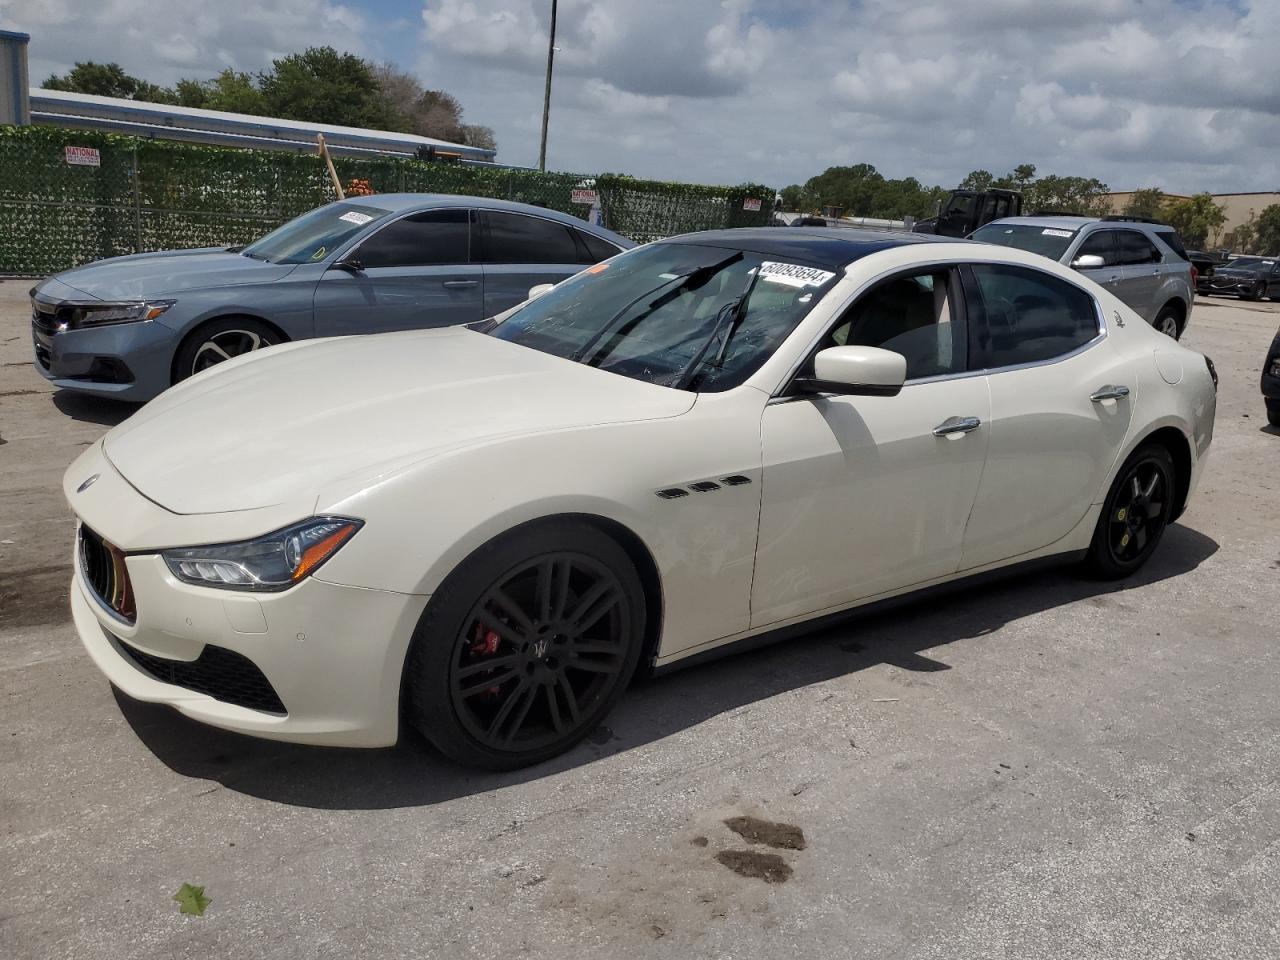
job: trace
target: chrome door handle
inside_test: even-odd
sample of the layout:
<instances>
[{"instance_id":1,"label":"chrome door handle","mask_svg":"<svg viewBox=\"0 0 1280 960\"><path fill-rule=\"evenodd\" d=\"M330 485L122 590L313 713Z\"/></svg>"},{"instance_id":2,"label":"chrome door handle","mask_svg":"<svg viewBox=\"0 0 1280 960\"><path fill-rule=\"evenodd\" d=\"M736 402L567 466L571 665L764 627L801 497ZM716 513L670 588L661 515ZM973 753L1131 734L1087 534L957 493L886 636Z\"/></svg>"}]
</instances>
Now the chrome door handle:
<instances>
[{"instance_id":1,"label":"chrome door handle","mask_svg":"<svg viewBox=\"0 0 1280 960\"><path fill-rule=\"evenodd\" d=\"M1118 385L1105 385L1093 393L1090 398L1092 402L1099 403L1108 400L1118 400L1129 396L1130 392L1128 386Z\"/></svg>"},{"instance_id":2,"label":"chrome door handle","mask_svg":"<svg viewBox=\"0 0 1280 960\"><path fill-rule=\"evenodd\" d=\"M976 417L962 417L954 416L949 418L932 430L934 436L941 437L968 433L980 427L982 421Z\"/></svg>"},{"instance_id":3,"label":"chrome door handle","mask_svg":"<svg viewBox=\"0 0 1280 960\"><path fill-rule=\"evenodd\" d=\"M466 289L475 287L479 284L479 280L454 280L450 281L442 281L442 287L449 289Z\"/></svg>"}]
</instances>

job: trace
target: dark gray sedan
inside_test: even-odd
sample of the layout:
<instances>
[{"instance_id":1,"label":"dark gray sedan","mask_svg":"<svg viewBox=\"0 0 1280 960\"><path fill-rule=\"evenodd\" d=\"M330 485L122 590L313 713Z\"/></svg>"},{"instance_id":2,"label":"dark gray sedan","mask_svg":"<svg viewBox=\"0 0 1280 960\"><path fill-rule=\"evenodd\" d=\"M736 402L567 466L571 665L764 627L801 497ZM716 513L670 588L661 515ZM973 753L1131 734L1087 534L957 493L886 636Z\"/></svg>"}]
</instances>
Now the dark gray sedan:
<instances>
[{"instance_id":1,"label":"dark gray sedan","mask_svg":"<svg viewBox=\"0 0 1280 960\"><path fill-rule=\"evenodd\" d=\"M32 290L35 369L59 387L132 401L149 400L174 383L230 357L287 340L442 326L480 321L525 300L531 287L559 281L634 244L619 235L545 208L474 197L413 194L390 194L348 199L306 213L244 248L208 248L119 257L80 267L48 279Z\"/></svg>"}]
</instances>

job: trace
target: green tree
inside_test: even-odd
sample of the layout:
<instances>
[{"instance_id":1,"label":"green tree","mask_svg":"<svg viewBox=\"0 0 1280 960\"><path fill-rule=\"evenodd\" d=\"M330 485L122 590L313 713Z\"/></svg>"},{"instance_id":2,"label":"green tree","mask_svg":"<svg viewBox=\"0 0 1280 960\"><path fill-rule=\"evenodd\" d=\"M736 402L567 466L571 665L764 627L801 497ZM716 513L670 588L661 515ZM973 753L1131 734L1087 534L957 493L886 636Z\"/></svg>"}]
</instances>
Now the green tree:
<instances>
[{"instance_id":1,"label":"green tree","mask_svg":"<svg viewBox=\"0 0 1280 960\"><path fill-rule=\"evenodd\" d=\"M1215 202L1209 193L1200 193L1186 199L1172 203L1165 210L1165 218L1178 231L1187 247L1203 249L1211 238L1216 239L1218 233L1225 221L1225 206Z\"/></svg>"},{"instance_id":2,"label":"green tree","mask_svg":"<svg viewBox=\"0 0 1280 960\"><path fill-rule=\"evenodd\" d=\"M266 100L253 75L228 68L211 80L202 81L191 79L180 79L175 87L176 101L183 106L264 116L268 111Z\"/></svg>"},{"instance_id":3,"label":"green tree","mask_svg":"<svg viewBox=\"0 0 1280 960\"><path fill-rule=\"evenodd\" d=\"M995 178L989 171L980 169L970 172L959 184L957 189L984 192L992 187L995 182Z\"/></svg>"},{"instance_id":4,"label":"green tree","mask_svg":"<svg viewBox=\"0 0 1280 960\"><path fill-rule=\"evenodd\" d=\"M1109 212L1110 203L1107 185L1097 179L1074 176L1062 176L1050 174L1029 183L1024 191L1024 212L1032 213L1038 210L1055 210L1089 216L1100 216Z\"/></svg>"},{"instance_id":5,"label":"green tree","mask_svg":"<svg viewBox=\"0 0 1280 960\"><path fill-rule=\"evenodd\" d=\"M1155 219L1161 217L1166 198L1162 190L1153 187L1140 189L1134 191L1122 212L1128 216L1142 217Z\"/></svg>"},{"instance_id":6,"label":"green tree","mask_svg":"<svg viewBox=\"0 0 1280 960\"><path fill-rule=\"evenodd\" d=\"M463 137L461 142L466 145L486 149L497 150L497 143L494 131L489 126L465 124L462 129Z\"/></svg>"},{"instance_id":7,"label":"green tree","mask_svg":"<svg viewBox=\"0 0 1280 960\"><path fill-rule=\"evenodd\" d=\"M1257 217L1251 216L1249 220L1236 226L1222 235L1221 240L1221 245L1230 251L1239 254L1254 254L1260 249L1257 234Z\"/></svg>"},{"instance_id":8,"label":"green tree","mask_svg":"<svg viewBox=\"0 0 1280 960\"><path fill-rule=\"evenodd\" d=\"M383 96L372 66L357 56L326 46L313 48L275 60L272 69L261 74L258 83L265 100L269 115L305 121L381 129L398 129L400 117Z\"/></svg>"},{"instance_id":9,"label":"green tree","mask_svg":"<svg viewBox=\"0 0 1280 960\"><path fill-rule=\"evenodd\" d=\"M813 208L803 185L791 184L780 190L782 209L788 212L807 212Z\"/></svg>"},{"instance_id":10,"label":"green tree","mask_svg":"<svg viewBox=\"0 0 1280 960\"><path fill-rule=\"evenodd\" d=\"M1270 256L1280 255L1280 204L1273 204L1264 208L1256 218L1256 228L1255 251Z\"/></svg>"},{"instance_id":11,"label":"green tree","mask_svg":"<svg viewBox=\"0 0 1280 960\"><path fill-rule=\"evenodd\" d=\"M74 92L93 95L162 103L175 103L175 94L171 91L127 74L117 63L101 63L87 61L76 63L68 73L62 76L52 75L42 84L44 89Z\"/></svg>"}]
</instances>

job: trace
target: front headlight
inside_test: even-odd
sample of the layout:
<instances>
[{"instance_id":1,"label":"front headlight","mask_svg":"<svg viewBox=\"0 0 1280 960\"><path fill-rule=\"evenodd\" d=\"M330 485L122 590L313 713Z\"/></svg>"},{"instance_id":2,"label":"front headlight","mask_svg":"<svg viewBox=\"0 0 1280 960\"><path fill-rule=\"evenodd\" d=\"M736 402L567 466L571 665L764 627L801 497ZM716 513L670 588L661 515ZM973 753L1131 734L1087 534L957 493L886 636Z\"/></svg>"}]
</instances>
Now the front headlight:
<instances>
[{"instance_id":1,"label":"front headlight","mask_svg":"<svg viewBox=\"0 0 1280 960\"><path fill-rule=\"evenodd\" d=\"M316 570L358 531L363 521L341 517L317 517L253 540L227 544L169 549L161 553L171 572L182 581L199 585L241 590L268 591L282 590L298 582Z\"/></svg>"},{"instance_id":2,"label":"front headlight","mask_svg":"<svg viewBox=\"0 0 1280 960\"><path fill-rule=\"evenodd\" d=\"M70 315L70 327L74 329L153 320L162 315L177 302L173 300L147 300L143 301L89 303L80 303L73 306Z\"/></svg>"}]
</instances>

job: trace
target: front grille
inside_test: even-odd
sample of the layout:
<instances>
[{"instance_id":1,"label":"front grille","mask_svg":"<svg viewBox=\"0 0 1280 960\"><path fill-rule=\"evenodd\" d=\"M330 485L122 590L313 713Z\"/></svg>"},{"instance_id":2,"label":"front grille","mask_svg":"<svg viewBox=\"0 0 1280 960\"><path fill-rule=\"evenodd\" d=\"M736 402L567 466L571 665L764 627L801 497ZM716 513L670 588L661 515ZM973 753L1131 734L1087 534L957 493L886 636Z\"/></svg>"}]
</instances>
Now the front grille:
<instances>
[{"instance_id":1,"label":"front grille","mask_svg":"<svg viewBox=\"0 0 1280 960\"><path fill-rule=\"evenodd\" d=\"M32 324L43 333L51 334L56 332L60 323L59 308L51 304L32 300Z\"/></svg>"},{"instance_id":2,"label":"front grille","mask_svg":"<svg viewBox=\"0 0 1280 960\"><path fill-rule=\"evenodd\" d=\"M206 645L195 661L179 661L147 654L116 637L117 644L126 656L145 673L157 680L209 696L221 702L267 713L285 715L287 711L267 678L251 660L233 651L213 645Z\"/></svg>"},{"instance_id":3,"label":"front grille","mask_svg":"<svg viewBox=\"0 0 1280 960\"><path fill-rule=\"evenodd\" d=\"M124 553L85 525L81 524L78 535L78 548L80 567L84 580L101 604L126 623L133 624L136 619L136 609L132 586L128 573Z\"/></svg>"}]
</instances>

